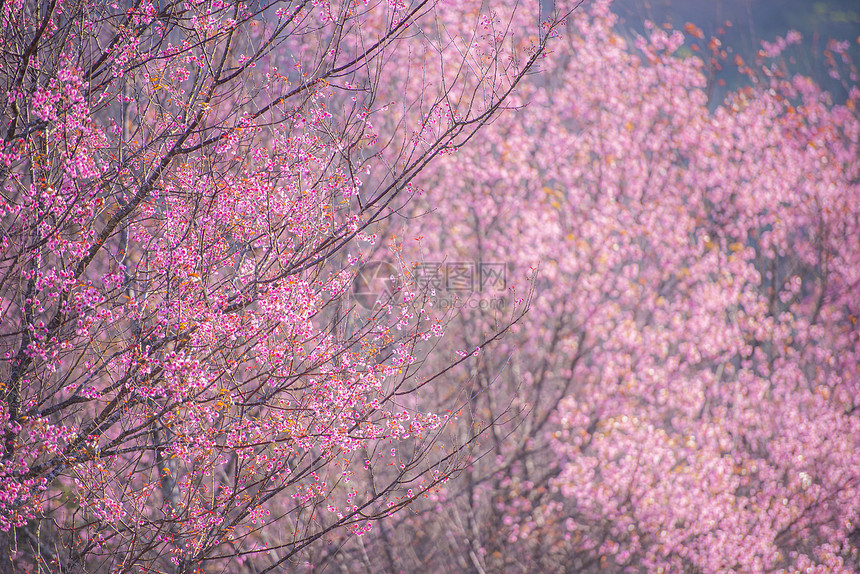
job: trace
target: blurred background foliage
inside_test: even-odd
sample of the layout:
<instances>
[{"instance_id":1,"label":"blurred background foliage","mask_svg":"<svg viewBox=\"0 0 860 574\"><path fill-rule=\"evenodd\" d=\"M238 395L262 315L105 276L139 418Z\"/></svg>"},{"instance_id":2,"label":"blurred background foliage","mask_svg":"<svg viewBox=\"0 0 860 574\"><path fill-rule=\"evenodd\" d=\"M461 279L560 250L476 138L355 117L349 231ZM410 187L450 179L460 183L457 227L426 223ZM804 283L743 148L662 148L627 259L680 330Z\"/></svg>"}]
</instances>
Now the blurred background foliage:
<instances>
[{"instance_id":1,"label":"blurred background foliage","mask_svg":"<svg viewBox=\"0 0 860 574\"><path fill-rule=\"evenodd\" d=\"M668 24L677 29L682 29L686 23L691 22L701 29L707 38L718 37L729 53L734 53L749 61L753 60L763 41L772 41L778 36L784 36L790 30L796 30L803 35L804 43L785 52L793 71L811 77L831 93L836 101L845 101L847 94L841 85L829 77L824 54L828 40L849 41L851 54L856 62L860 53L860 0L614 0L613 9L621 18L621 25L631 31L643 33L645 21L650 21L659 25ZM736 67L729 65L719 74L726 84L722 94L746 81L737 71ZM716 93L715 103L721 100L721 93Z\"/></svg>"}]
</instances>

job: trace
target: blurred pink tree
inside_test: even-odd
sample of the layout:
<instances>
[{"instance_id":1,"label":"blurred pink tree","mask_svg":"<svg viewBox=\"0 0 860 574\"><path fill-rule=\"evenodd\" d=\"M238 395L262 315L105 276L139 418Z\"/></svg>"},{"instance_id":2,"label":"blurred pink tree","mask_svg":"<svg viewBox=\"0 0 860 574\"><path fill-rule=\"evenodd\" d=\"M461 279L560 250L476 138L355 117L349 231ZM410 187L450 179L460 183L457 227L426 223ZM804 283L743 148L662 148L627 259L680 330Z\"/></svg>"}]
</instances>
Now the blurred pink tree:
<instances>
[{"instance_id":1,"label":"blurred pink tree","mask_svg":"<svg viewBox=\"0 0 860 574\"><path fill-rule=\"evenodd\" d=\"M537 275L530 313L487 353L479 353L431 390L442 404L459 395L467 406L461 412L463 441L476 423L496 422L461 476L431 503L416 507L342 553L344 562L383 561L386 571L505 572L772 572L852 572L860 570L860 133L858 81L843 44L831 42L828 55L850 96L839 105L807 78L790 74L779 54L800 39L795 33L763 46L757 62L733 61L749 82L713 107L709 99L712 65L728 65L725 47L690 24L684 33L650 25L648 37L628 37L616 29L609 3L599 1L576 13L535 80L509 102L521 109L498 120L477 142L435 164L421 176L425 201L409 204L407 232L417 279L428 269L462 261L507 263L509 283ZM506 314L473 303L488 295L478 289L448 316L444 349L468 351L506 320ZM441 312L451 294L437 285L425 293Z\"/></svg>"}]
</instances>

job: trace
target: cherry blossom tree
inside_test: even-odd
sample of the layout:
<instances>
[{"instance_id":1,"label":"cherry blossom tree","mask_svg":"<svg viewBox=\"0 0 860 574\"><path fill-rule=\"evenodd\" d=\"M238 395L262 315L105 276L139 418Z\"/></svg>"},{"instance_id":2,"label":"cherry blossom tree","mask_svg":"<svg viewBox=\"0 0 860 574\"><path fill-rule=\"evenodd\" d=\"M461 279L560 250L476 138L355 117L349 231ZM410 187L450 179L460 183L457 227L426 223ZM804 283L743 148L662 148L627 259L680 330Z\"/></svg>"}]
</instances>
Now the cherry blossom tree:
<instances>
[{"instance_id":1,"label":"cherry blossom tree","mask_svg":"<svg viewBox=\"0 0 860 574\"><path fill-rule=\"evenodd\" d=\"M472 356L451 375L452 385L431 388L440 405L452 396L463 396L460 437L471 438L473 425L493 421L457 482L342 551L344 563L386 564L385 571L504 572L854 572L860 569L860 325L860 92L846 43L830 42L827 55L850 97L838 104L808 78L793 74L781 55L802 40L795 32L763 45L755 62L744 62L691 24L682 32L651 25L644 37L618 30L608 2L594 2L574 16L539 76L510 101L521 109L498 120L479 141L425 170L420 183L438 194L410 205L409 220L399 231L412 248L416 279L431 266L459 261L506 262L510 283L538 276L530 312L492 351ZM471 350L505 318L496 310L466 303L448 315L449 350ZM735 65L748 82L718 102L710 101L716 68ZM447 295L437 284L426 291L439 307ZM476 288L472 301L488 295Z\"/></svg>"},{"instance_id":2,"label":"cherry blossom tree","mask_svg":"<svg viewBox=\"0 0 860 574\"><path fill-rule=\"evenodd\" d=\"M477 2L466 20L461 2L388 1L57 0L0 2L2 25L0 160L0 318L2 457L0 464L0 570L87 572L198 572L219 568L273 571L312 553L335 533L357 535L441 485L460 468L472 441L447 441L448 415L430 411L414 393L462 358L426 363L438 371L419 371L442 330L407 283L365 308L349 296L357 268L377 249L397 260L399 245L374 236L373 227L404 207L414 192L414 179L428 165L467 142L494 117L544 52L556 22L539 26L537 13L528 17L529 28L492 27L493 17ZM400 51L433 63L410 70L415 81L393 107L377 100ZM382 140L374 122L393 124L410 137ZM506 323L484 338L498 338Z\"/></svg>"}]
</instances>

